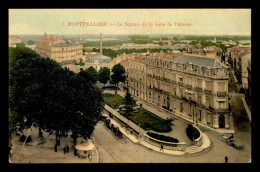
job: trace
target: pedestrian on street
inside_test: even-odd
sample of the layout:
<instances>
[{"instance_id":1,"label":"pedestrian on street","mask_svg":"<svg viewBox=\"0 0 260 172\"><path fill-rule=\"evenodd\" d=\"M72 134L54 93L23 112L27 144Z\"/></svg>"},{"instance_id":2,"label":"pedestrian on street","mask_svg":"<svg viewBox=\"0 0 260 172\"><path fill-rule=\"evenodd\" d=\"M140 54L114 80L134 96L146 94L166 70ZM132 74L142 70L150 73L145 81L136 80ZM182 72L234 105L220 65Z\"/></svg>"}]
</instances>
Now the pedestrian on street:
<instances>
[{"instance_id":1,"label":"pedestrian on street","mask_svg":"<svg viewBox=\"0 0 260 172\"><path fill-rule=\"evenodd\" d=\"M57 145L55 143L54 150L56 153L57 151Z\"/></svg>"},{"instance_id":2,"label":"pedestrian on street","mask_svg":"<svg viewBox=\"0 0 260 172\"><path fill-rule=\"evenodd\" d=\"M92 159L92 155L90 155L89 157L90 163Z\"/></svg>"},{"instance_id":3,"label":"pedestrian on street","mask_svg":"<svg viewBox=\"0 0 260 172\"><path fill-rule=\"evenodd\" d=\"M66 154L66 147L64 147L63 150L64 150L64 154Z\"/></svg>"},{"instance_id":4,"label":"pedestrian on street","mask_svg":"<svg viewBox=\"0 0 260 172\"><path fill-rule=\"evenodd\" d=\"M69 146L67 144L66 148L66 152L69 153Z\"/></svg>"},{"instance_id":5,"label":"pedestrian on street","mask_svg":"<svg viewBox=\"0 0 260 172\"><path fill-rule=\"evenodd\" d=\"M77 156L77 150L78 149L74 148L74 156Z\"/></svg>"},{"instance_id":6,"label":"pedestrian on street","mask_svg":"<svg viewBox=\"0 0 260 172\"><path fill-rule=\"evenodd\" d=\"M162 150L163 152L163 145L161 145L161 147L160 152Z\"/></svg>"},{"instance_id":7,"label":"pedestrian on street","mask_svg":"<svg viewBox=\"0 0 260 172\"><path fill-rule=\"evenodd\" d=\"M228 158L229 157L225 156L225 163L228 163Z\"/></svg>"}]
</instances>

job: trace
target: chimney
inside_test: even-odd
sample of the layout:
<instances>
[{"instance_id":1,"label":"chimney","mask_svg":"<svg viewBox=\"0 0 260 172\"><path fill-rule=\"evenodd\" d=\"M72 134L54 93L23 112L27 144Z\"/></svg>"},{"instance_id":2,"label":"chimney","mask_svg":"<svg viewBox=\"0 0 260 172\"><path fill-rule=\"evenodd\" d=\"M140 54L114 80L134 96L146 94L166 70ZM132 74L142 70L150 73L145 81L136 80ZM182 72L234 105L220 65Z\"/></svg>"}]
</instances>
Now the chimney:
<instances>
[{"instance_id":1,"label":"chimney","mask_svg":"<svg viewBox=\"0 0 260 172\"><path fill-rule=\"evenodd\" d=\"M45 33L45 38L46 36L46 31Z\"/></svg>"},{"instance_id":2,"label":"chimney","mask_svg":"<svg viewBox=\"0 0 260 172\"><path fill-rule=\"evenodd\" d=\"M102 33L100 33L100 54L102 54Z\"/></svg>"}]
</instances>

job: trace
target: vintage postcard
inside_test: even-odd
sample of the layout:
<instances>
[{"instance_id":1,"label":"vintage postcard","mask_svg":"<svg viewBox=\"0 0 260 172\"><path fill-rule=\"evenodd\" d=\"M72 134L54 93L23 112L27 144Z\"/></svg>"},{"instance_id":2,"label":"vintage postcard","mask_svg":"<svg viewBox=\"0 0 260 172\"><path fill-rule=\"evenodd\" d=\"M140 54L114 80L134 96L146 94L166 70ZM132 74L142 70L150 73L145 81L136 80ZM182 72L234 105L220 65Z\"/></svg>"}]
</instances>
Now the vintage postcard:
<instances>
[{"instance_id":1,"label":"vintage postcard","mask_svg":"<svg viewBox=\"0 0 260 172\"><path fill-rule=\"evenodd\" d=\"M251 163L251 9L166 9L8 9L9 33L9 126L9 162L18 164L39 163L199 163Z\"/></svg>"}]
</instances>

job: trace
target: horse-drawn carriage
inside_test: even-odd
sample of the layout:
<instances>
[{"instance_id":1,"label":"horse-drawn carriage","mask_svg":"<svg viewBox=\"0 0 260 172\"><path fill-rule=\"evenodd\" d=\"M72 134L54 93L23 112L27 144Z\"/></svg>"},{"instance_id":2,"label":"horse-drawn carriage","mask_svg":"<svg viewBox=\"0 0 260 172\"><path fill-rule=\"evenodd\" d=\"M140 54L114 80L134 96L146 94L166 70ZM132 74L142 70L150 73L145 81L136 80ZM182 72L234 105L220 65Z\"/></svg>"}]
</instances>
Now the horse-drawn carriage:
<instances>
[{"instance_id":1,"label":"horse-drawn carriage","mask_svg":"<svg viewBox=\"0 0 260 172\"><path fill-rule=\"evenodd\" d=\"M117 136L121 138L122 138L122 133L119 129L119 127L113 124L111 124L110 128L111 126L111 130L115 135L116 136Z\"/></svg>"}]
</instances>

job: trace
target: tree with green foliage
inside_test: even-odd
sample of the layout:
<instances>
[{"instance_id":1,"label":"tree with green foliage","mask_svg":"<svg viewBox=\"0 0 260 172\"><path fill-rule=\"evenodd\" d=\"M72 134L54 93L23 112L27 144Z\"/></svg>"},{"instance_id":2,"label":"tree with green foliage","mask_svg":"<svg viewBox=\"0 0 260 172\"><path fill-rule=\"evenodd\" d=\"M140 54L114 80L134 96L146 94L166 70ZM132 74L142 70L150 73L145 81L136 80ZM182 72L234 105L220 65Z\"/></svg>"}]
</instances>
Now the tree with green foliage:
<instances>
[{"instance_id":1,"label":"tree with green foliage","mask_svg":"<svg viewBox=\"0 0 260 172\"><path fill-rule=\"evenodd\" d=\"M80 58L79 66L80 64L80 66L84 66L86 64L84 63L82 58Z\"/></svg>"},{"instance_id":2,"label":"tree with green foliage","mask_svg":"<svg viewBox=\"0 0 260 172\"><path fill-rule=\"evenodd\" d=\"M131 112L133 112L133 107L135 106L136 102L135 100L129 92L127 88L126 96L125 94L124 101L125 115L128 116L130 116Z\"/></svg>"},{"instance_id":3,"label":"tree with green foliage","mask_svg":"<svg viewBox=\"0 0 260 172\"><path fill-rule=\"evenodd\" d=\"M110 69L107 67L103 67L99 70L98 75L98 80L105 85L109 80L110 78Z\"/></svg>"},{"instance_id":4,"label":"tree with green foliage","mask_svg":"<svg viewBox=\"0 0 260 172\"><path fill-rule=\"evenodd\" d=\"M74 76L72 84L73 92L72 90L70 94L71 96L71 102L70 106L73 113L72 112L69 116L70 121L71 121L69 125L70 130L72 133L72 137L74 141L74 145L76 144L76 140L78 137L82 137L85 139L89 138L92 134L95 126L100 119L100 114L103 110L104 102L101 90L92 83L90 82L85 78L78 74L78 75Z\"/></svg>"},{"instance_id":5,"label":"tree with green foliage","mask_svg":"<svg viewBox=\"0 0 260 172\"><path fill-rule=\"evenodd\" d=\"M143 39L151 39L147 36L137 35L130 35L128 36L133 42L133 40L137 40L140 39L138 40Z\"/></svg>"},{"instance_id":6,"label":"tree with green foliage","mask_svg":"<svg viewBox=\"0 0 260 172\"><path fill-rule=\"evenodd\" d=\"M90 67L84 70L81 68L79 74L80 75L86 79L87 80L95 84L98 79L98 73L96 69L92 66L90 66Z\"/></svg>"},{"instance_id":7,"label":"tree with green foliage","mask_svg":"<svg viewBox=\"0 0 260 172\"><path fill-rule=\"evenodd\" d=\"M124 66L119 63L115 65L114 65L112 69L112 73L114 74L111 75L112 83L116 85L118 91L118 83L121 82L125 82L126 77L125 74L125 70Z\"/></svg>"},{"instance_id":8,"label":"tree with green foliage","mask_svg":"<svg viewBox=\"0 0 260 172\"><path fill-rule=\"evenodd\" d=\"M34 45L36 43L34 42L36 41L30 40L26 43L29 45Z\"/></svg>"},{"instance_id":9,"label":"tree with green foliage","mask_svg":"<svg viewBox=\"0 0 260 172\"><path fill-rule=\"evenodd\" d=\"M11 136L13 132L21 131L34 125L39 128L39 137L42 137L42 130L45 130L51 134L55 134L57 136L66 136L69 131L73 132L75 136L89 137L94 130L94 126L99 119L99 116L103 108L103 99L101 91L91 82L80 75L68 70L68 68L63 69L57 62L48 58L43 58L28 48L22 47L18 47L13 49L9 49L10 62L9 83L9 136ZM76 115L80 113L80 118Z\"/></svg>"},{"instance_id":10,"label":"tree with green foliage","mask_svg":"<svg viewBox=\"0 0 260 172\"><path fill-rule=\"evenodd\" d=\"M9 85L9 104L11 115L14 115L13 122L16 123L11 125L19 124L19 131L22 131L23 129L30 128L34 121L39 125L39 136L41 136L42 123L44 116L43 111L44 113L43 101L46 91L45 86L49 84L43 79L46 75L46 71L52 64L59 66L58 64L53 64L55 61L48 59L44 60L34 51L28 48L22 46L10 50L9 55L10 60Z\"/></svg>"}]
</instances>

